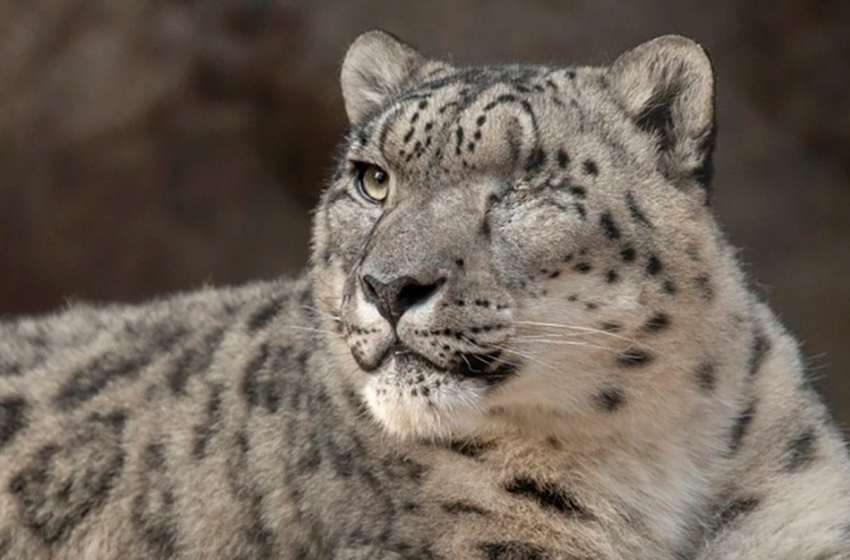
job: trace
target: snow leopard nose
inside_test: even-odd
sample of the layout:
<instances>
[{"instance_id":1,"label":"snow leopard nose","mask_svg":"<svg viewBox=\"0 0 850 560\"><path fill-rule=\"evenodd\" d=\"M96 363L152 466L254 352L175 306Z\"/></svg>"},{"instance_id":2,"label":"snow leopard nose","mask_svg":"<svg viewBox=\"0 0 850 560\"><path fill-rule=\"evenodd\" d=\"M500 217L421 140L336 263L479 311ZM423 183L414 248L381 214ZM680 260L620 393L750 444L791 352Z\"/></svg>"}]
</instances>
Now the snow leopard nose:
<instances>
[{"instance_id":1,"label":"snow leopard nose","mask_svg":"<svg viewBox=\"0 0 850 560\"><path fill-rule=\"evenodd\" d=\"M422 304L434 296L445 282L446 278L439 278L433 282L423 282L411 276L402 276L386 282L379 280L371 275L365 275L360 278L363 290L367 300L375 304L380 314L385 318L395 327L402 315L414 306Z\"/></svg>"}]
</instances>

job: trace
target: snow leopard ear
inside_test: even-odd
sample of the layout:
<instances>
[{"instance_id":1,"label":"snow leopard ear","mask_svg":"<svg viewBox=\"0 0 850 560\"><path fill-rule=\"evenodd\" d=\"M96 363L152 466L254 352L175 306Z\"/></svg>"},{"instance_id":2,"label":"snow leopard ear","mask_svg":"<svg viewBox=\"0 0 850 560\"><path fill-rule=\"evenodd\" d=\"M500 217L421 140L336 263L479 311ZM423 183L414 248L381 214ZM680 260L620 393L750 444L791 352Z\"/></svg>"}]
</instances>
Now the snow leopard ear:
<instances>
[{"instance_id":1,"label":"snow leopard ear","mask_svg":"<svg viewBox=\"0 0 850 560\"><path fill-rule=\"evenodd\" d=\"M361 34L348 49L341 69L341 83L346 112L351 123L356 124L369 112L379 106L412 75L426 63L427 59L410 46L388 33L376 30Z\"/></svg>"},{"instance_id":2,"label":"snow leopard ear","mask_svg":"<svg viewBox=\"0 0 850 560\"><path fill-rule=\"evenodd\" d=\"M680 36L671 35L660 37L640 45L620 56L610 68L609 82L621 105L639 128L655 136L662 171L675 184L683 188L694 186L701 188L707 202L713 169L713 155L715 136L714 75L710 60L704 49L692 40Z\"/></svg>"}]
</instances>

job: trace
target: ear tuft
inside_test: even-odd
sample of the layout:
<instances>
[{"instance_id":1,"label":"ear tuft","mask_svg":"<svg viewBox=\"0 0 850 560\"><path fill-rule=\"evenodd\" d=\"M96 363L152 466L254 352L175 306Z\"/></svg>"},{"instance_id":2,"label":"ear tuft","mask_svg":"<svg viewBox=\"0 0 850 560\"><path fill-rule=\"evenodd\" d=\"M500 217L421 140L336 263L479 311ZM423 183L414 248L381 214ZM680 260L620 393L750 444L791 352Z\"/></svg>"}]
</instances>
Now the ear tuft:
<instances>
[{"instance_id":1,"label":"ear tuft","mask_svg":"<svg viewBox=\"0 0 850 560\"><path fill-rule=\"evenodd\" d=\"M663 170L670 180L682 187L693 185L708 189L711 178L715 131L714 88L714 75L710 61L704 49L692 40L679 36L670 35L657 38L632 49L618 58L610 68L610 82L621 105L639 128L655 136Z\"/></svg>"},{"instance_id":2,"label":"ear tuft","mask_svg":"<svg viewBox=\"0 0 850 560\"><path fill-rule=\"evenodd\" d=\"M348 49L341 69L341 85L347 114L350 122L355 125L370 111L379 106L401 85L427 62L427 59L410 46L388 33L377 30L361 34Z\"/></svg>"}]
</instances>

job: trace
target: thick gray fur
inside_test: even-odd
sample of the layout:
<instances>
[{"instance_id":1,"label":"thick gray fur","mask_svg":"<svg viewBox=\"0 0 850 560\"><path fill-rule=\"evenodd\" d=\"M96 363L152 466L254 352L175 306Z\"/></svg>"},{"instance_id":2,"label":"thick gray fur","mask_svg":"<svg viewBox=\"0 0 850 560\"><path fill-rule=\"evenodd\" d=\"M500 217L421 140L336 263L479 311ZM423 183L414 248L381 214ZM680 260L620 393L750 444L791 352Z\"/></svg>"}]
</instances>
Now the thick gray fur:
<instances>
[{"instance_id":1,"label":"thick gray fur","mask_svg":"<svg viewBox=\"0 0 850 560\"><path fill-rule=\"evenodd\" d=\"M384 32L370 32L355 41L342 66L342 88L351 125L336 170L316 212L311 267L301 278L184 294L138 306L75 305L45 317L5 318L0 323L0 559L404 559L850 559L850 471L843 440L807 379L796 342L751 291L709 205L715 128L713 71L701 46L673 35L639 45L607 67L457 66L429 59ZM370 163L389 174L389 196L380 204L358 190L358 174Z\"/></svg>"}]
</instances>

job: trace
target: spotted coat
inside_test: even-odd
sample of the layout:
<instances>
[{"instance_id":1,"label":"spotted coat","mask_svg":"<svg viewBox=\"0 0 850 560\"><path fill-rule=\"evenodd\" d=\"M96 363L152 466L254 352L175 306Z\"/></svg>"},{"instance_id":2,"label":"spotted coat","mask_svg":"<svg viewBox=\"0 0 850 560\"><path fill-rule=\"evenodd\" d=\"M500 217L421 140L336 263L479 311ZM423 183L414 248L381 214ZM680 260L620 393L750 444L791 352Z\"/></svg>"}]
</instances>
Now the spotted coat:
<instances>
[{"instance_id":1,"label":"spotted coat","mask_svg":"<svg viewBox=\"0 0 850 560\"><path fill-rule=\"evenodd\" d=\"M300 278L193 292L134 306L76 305L44 317L0 319L0 559L483 559L850 559L850 464L841 438L809 381L796 344L763 302L754 297L709 206L714 135L713 74L703 49L682 37L664 37L634 48L606 68L517 66L459 67L429 59L387 34L372 31L354 42L342 67L343 94L350 123L333 177L315 214L312 266Z\"/></svg>"}]
</instances>

